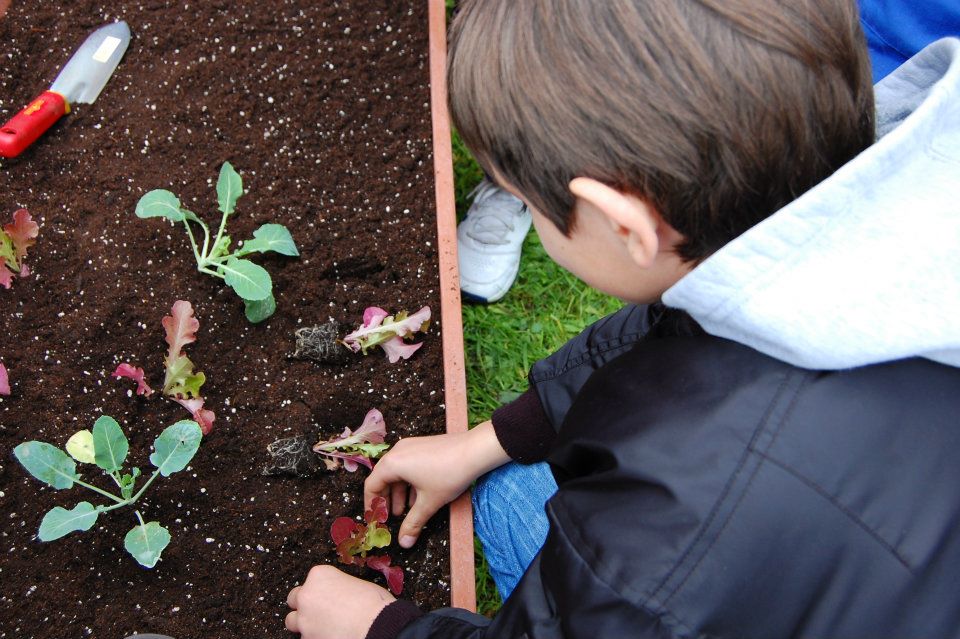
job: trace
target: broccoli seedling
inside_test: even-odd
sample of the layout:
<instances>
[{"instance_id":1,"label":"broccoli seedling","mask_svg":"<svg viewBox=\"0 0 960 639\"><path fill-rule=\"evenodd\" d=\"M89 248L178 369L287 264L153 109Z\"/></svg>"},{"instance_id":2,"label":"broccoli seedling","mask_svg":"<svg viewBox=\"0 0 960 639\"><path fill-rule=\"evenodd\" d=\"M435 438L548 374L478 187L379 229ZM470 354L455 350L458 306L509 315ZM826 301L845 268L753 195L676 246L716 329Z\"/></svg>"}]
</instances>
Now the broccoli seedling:
<instances>
[{"instance_id":1,"label":"broccoli seedling","mask_svg":"<svg viewBox=\"0 0 960 639\"><path fill-rule=\"evenodd\" d=\"M234 250L230 250L231 238L224 234L228 217L234 212L237 200L243 195L242 179L229 162L225 162L221 168L216 188L219 208L222 214L220 226L212 241L209 226L194 213L182 207L180 201L172 192L162 189L153 190L144 195L136 205L135 214L141 218L162 217L174 222L183 222L186 229L199 271L224 280L245 302L245 315L250 322L257 323L271 316L277 307L272 290L272 280L266 269L243 257L256 253L272 252L295 257L300 255L289 230L281 224L264 224L254 231L253 237ZM198 245L190 225L191 222L200 226L204 234L203 243Z\"/></svg>"},{"instance_id":2,"label":"broccoli seedling","mask_svg":"<svg viewBox=\"0 0 960 639\"><path fill-rule=\"evenodd\" d=\"M386 502L385 498L377 496L371 501L371 509L365 511L364 516L365 525L347 517L339 517L331 524L331 536L336 547L339 562L349 565L367 566L384 574L391 592L398 596L402 591L404 575L401 567L391 565L390 555L367 556L367 553L375 548L384 548L391 543L391 533L384 524L388 517Z\"/></svg>"},{"instance_id":3,"label":"broccoli seedling","mask_svg":"<svg viewBox=\"0 0 960 639\"><path fill-rule=\"evenodd\" d=\"M13 215L12 222L3 226L0 230L0 285L7 289L11 288L14 276L26 277L30 272L23 260L26 256L28 248L34 245L39 232L39 226L34 222L26 209L19 209Z\"/></svg>"},{"instance_id":4,"label":"broccoli seedling","mask_svg":"<svg viewBox=\"0 0 960 639\"><path fill-rule=\"evenodd\" d=\"M82 430L74 434L65 445L66 453L53 445L38 441L29 441L16 446L14 456L32 476L56 489L68 489L77 484L111 500L112 504L95 506L85 500L68 510L58 506L45 513L38 532L39 539L47 543L73 532L90 530L96 522L100 514L131 505L139 499L159 475L166 477L185 468L198 450L202 437L201 429L194 421L182 420L168 427L155 439L153 452L148 459L157 468L135 493L137 480L141 475L140 469L134 466L130 472L122 472L129 445L120 425L111 417L104 415L97 419L92 430ZM135 514L139 523L126 534L124 541L125 548L137 562L147 568L153 568L171 539L169 532L156 521L146 522L137 509ZM77 472L75 462L97 465L118 486L120 496L83 481Z\"/></svg>"}]
</instances>

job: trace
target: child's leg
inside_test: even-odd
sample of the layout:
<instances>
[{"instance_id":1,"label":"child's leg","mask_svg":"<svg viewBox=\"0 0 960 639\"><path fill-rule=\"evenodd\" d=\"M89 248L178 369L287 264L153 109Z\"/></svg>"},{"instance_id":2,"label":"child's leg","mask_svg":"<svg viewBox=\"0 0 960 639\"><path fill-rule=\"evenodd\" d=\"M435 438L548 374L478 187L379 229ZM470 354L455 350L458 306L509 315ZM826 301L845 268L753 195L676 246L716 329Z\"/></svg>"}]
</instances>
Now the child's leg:
<instances>
[{"instance_id":1,"label":"child's leg","mask_svg":"<svg viewBox=\"0 0 960 639\"><path fill-rule=\"evenodd\" d=\"M548 527L544 504L557 491L557 485L547 463L524 465L511 462L479 478L473 491L474 520L476 533L481 541L490 570L501 597L506 600L545 541Z\"/></svg>"}]
</instances>

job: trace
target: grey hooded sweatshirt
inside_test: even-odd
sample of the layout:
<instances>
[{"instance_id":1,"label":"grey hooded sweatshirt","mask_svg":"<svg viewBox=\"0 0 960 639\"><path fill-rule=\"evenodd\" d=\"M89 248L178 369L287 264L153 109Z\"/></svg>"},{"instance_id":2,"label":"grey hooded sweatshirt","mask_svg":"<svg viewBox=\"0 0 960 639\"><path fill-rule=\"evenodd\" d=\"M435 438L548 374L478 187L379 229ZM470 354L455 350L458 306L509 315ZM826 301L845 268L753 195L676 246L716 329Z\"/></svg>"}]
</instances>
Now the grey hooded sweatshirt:
<instances>
[{"instance_id":1,"label":"grey hooded sweatshirt","mask_svg":"<svg viewBox=\"0 0 960 639\"><path fill-rule=\"evenodd\" d=\"M917 356L960 367L960 39L946 38L928 46L876 86L878 141L820 184L719 250L667 291L662 298L665 305L686 310L709 334L727 338L802 368L837 370Z\"/></svg>"}]
</instances>

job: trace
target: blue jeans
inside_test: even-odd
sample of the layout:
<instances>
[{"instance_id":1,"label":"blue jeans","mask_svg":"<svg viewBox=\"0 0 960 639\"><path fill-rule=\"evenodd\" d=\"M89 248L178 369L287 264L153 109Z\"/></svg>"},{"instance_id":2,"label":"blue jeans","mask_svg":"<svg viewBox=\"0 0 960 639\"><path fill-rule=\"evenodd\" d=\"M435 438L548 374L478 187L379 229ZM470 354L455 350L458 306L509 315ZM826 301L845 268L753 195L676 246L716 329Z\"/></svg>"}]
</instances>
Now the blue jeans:
<instances>
[{"instance_id":1,"label":"blue jeans","mask_svg":"<svg viewBox=\"0 0 960 639\"><path fill-rule=\"evenodd\" d=\"M549 525L543 505L557 490L557 485L547 463L525 465L511 462L479 478L472 494L475 530L481 542L491 573L502 599L506 600L545 541Z\"/></svg>"}]
</instances>

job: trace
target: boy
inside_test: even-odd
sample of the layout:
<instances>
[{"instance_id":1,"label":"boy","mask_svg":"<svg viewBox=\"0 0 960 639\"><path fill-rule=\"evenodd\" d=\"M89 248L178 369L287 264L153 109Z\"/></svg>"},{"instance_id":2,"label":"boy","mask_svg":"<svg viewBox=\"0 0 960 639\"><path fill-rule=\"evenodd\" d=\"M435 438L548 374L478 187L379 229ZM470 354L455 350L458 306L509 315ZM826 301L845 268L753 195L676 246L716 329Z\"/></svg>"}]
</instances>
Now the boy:
<instances>
[{"instance_id":1,"label":"boy","mask_svg":"<svg viewBox=\"0 0 960 639\"><path fill-rule=\"evenodd\" d=\"M947 637L959 632L960 608L953 577L960 566L960 466L953 462L960 439L960 252L960 41L947 39L930 46L878 85L875 111L868 61L853 1L672 0L551 2L484 0L464 6L452 32L449 79L453 120L484 169L529 206L543 244L555 260L598 289L636 304L597 324L532 370L529 392L468 433L403 440L379 462L365 484L365 498L388 496L394 515L413 502L400 530L400 544L410 546L428 518L482 474L507 463L547 460L560 488L547 504L548 536L499 614L491 620L454 609L423 613L377 586L319 566L290 594L287 627L309 639L457 637ZM507 506L527 488L500 482Z\"/></svg>"},{"instance_id":2,"label":"boy","mask_svg":"<svg viewBox=\"0 0 960 639\"><path fill-rule=\"evenodd\" d=\"M515 281L519 271L522 246L532 221L531 214L521 201L497 186L485 176L471 194L473 200L464 218L457 227L457 247L461 294L466 302L493 303L503 298ZM871 59L873 82L876 83L928 44L942 37L960 35L960 4L953 0L859 0L860 18L866 37Z\"/></svg>"}]
</instances>

